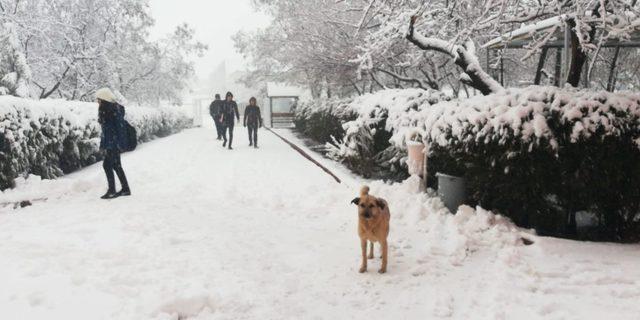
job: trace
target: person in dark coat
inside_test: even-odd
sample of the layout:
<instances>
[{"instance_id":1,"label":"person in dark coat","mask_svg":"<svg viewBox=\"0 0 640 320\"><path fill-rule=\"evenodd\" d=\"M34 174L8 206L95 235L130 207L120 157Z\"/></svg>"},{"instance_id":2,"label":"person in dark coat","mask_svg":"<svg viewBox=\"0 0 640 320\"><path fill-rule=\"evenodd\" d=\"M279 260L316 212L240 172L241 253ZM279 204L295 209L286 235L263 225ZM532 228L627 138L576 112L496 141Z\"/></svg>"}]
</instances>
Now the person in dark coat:
<instances>
[{"instance_id":1,"label":"person in dark coat","mask_svg":"<svg viewBox=\"0 0 640 320\"><path fill-rule=\"evenodd\" d=\"M232 151L233 133L236 119L238 122L240 119L237 103L233 99L233 95L231 92L227 92L225 100L223 103L222 108L221 121L223 125L223 138L224 140L223 147L227 146L227 142L228 142L228 149ZM226 133L228 129L229 134L229 138L227 141L227 136Z\"/></svg>"},{"instance_id":2,"label":"person in dark coat","mask_svg":"<svg viewBox=\"0 0 640 320\"><path fill-rule=\"evenodd\" d=\"M257 137L258 128L263 126L263 124L260 109L257 105L257 101L255 97L251 97L249 104L246 108L244 114L244 126L248 128L248 133L250 142L249 146L253 146L254 148L258 148L258 135Z\"/></svg>"},{"instance_id":3,"label":"person in dark coat","mask_svg":"<svg viewBox=\"0 0 640 320\"><path fill-rule=\"evenodd\" d=\"M220 97L220 94L215 94L215 99L210 105L209 109L211 117L213 118L217 134L217 140L222 140L223 130L223 126L221 122L220 121L222 109L223 102Z\"/></svg>"},{"instance_id":4,"label":"person in dark coat","mask_svg":"<svg viewBox=\"0 0 640 320\"><path fill-rule=\"evenodd\" d=\"M100 198L104 199L111 199L122 196L130 196L131 192L129 186L125 173L122 167L120 153L127 148L126 130L124 121L125 111L124 107L116 103L116 99L113 93L107 87L96 91L96 98L99 104L99 109L98 120L102 129L100 145L100 149L105 151L105 157L103 163L103 167L107 178L108 188L107 193ZM114 172L118 176L122 189L116 193Z\"/></svg>"}]
</instances>

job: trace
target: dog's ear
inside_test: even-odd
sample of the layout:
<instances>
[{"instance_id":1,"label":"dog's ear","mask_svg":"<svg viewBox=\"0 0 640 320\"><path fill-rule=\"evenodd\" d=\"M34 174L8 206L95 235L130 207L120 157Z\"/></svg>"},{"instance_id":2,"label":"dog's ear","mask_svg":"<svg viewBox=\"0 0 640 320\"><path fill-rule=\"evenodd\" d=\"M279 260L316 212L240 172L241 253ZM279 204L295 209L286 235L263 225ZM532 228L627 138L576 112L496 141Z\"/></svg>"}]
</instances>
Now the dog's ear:
<instances>
[{"instance_id":1,"label":"dog's ear","mask_svg":"<svg viewBox=\"0 0 640 320\"><path fill-rule=\"evenodd\" d=\"M377 206L382 210L384 210L386 206L385 202L383 200L379 199L377 199L376 202Z\"/></svg>"},{"instance_id":2,"label":"dog's ear","mask_svg":"<svg viewBox=\"0 0 640 320\"><path fill-rule=\"evenodd\" d=\"M359 205L360 201L360 198L358 197L356 198L354 198L351 202L352 204Z\"/></svg>"}]
</instances>

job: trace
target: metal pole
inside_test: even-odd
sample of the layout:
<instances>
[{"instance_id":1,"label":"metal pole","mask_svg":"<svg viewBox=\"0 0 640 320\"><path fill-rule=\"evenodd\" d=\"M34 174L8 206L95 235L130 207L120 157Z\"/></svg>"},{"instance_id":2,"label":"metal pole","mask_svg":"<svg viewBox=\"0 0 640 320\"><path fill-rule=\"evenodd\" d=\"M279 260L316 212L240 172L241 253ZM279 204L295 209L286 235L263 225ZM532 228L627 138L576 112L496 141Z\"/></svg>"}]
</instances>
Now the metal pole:
<instances>
[{"instance_id":1,"label":"metal pole","mask_svg":"<svg viewBox=\"0 0 640 320\"><path fill-rule=\"evenodd\" d=\"M273 128L273 97L268 98L270 99L270 118L271 128Z\"/></svg>"},{"instance_id":2,"label":"metal pole","mask_svg":"<svg viewBox=\"0 0 640 320\"><path fill-rule=\"evenodd\" d=\"M562 48L559 47L554 50L556 50L555 65L554 80L554 84L556 87L560 87L562 75Z\"/></svg>"},{"instance_id":3,"label":"metal pole","mask_svg":"<svg viewBox=\"0 0 640 320\"><path fill-rule=\"evenodd\" d=\"M570 60L570 56L569 51L570 53L571 27L569 24L565 22L565 27L563 47L563 52L562 50L563 57L562 62L563 60L562 71L562 76L560 84L560 87L564 87L568 79Z\"/></svg>"},{"instance_id":4,"label":"metal pole","mask_svg":"<svg viewBox=\"0 0 640 320\"><path fill-rule=\"evenodd\" d=\"M501 84L504 88L505 84L505 83L504 74L505 76L504 69L504 63L503 52L501 52L500 61L500 80Z\"/></svg>"}]
</instances>

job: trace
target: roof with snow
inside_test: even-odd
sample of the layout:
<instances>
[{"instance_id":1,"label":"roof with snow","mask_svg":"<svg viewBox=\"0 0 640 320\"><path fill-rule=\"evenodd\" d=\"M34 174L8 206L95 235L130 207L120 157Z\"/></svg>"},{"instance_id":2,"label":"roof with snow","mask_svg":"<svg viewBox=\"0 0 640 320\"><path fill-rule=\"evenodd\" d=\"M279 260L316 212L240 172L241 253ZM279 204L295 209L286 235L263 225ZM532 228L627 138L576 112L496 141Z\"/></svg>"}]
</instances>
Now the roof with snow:
<instances>
[{"instance_id":1,"label":"roof with snow","mask_svg":"<svg viewBox=\"0 0 640 320\"><path fill-rule=\"evenodd\" d=\"M267 97L299 97L304 95L304 90L298 87L288 85L281 83L271 82L267 82Z\"/></svg>"},{"instance_id":2,"label":"roof with snow","mask_svg":"<svg viewBox=\"0 0 640 320\"><path fill-rule=\"evenodd\" d=\"M525 25L520 28L505 34L486 43L481 47L496 49L494 48L504 47L506 43L510 43L516 40L523 40L532 38L534 34L560 26L565 22L568 16L566 15L560 15L529 25Z\"/></svg>"},{"instance_id":3,"label":"roof with snow","mask_svg":"<svg viewBox=\"0 0 640 320\"><path fill-rule=\"evenodd\" d=\"M511 48L523 48L533 41L535 35L545 31L549 32L554 28L559 28L553 36L556 40L547 42L543 47L549 47L558 48L564 46L565 36L563 31L565 22L572 16L566 14L562 14L533 24L523 26L515 30L502 35L482 45L482 48L494 49ZM614 39L604 42L601 47L640 47L640 32L630 39L622 41Z\"/></svg>"}]
</instances>

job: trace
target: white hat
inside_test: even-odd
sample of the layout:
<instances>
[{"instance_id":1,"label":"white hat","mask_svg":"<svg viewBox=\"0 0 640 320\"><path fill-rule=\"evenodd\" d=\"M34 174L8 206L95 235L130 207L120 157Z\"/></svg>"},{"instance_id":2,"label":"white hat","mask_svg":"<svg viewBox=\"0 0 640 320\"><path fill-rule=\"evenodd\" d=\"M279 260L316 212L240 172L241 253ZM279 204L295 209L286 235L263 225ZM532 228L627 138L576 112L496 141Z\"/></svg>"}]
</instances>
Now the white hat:
<instances>
[{"instance_id":1,"label":"white hat","mask_svg":"<svg viewBox=\"0 0 640 320\"><path fill-rule=\"evenodd\" d=\"M97 90L95 95L97 99L99 99L107 102L114 103L116 102L116 98L112 91L108 88L102 88L98 90Z\"/></svg>"}]
</instances>

